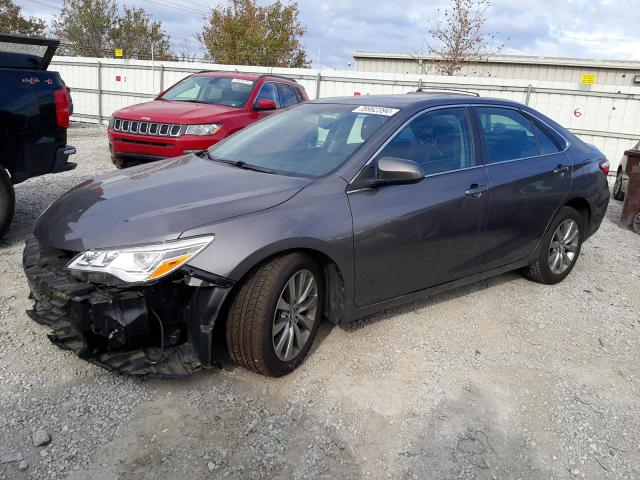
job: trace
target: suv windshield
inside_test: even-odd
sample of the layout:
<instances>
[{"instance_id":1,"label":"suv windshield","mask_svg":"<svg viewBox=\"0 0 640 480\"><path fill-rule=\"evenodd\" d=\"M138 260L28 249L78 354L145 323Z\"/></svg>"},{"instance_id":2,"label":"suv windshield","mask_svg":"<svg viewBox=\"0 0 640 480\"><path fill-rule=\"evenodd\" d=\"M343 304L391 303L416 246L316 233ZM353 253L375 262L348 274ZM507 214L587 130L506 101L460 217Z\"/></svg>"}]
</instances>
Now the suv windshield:
<instances>
[{"instance_id":1,"label":"suv windshield","mask_svg":"<svg viewBox=\"0 0 640 480\"><path fill-rule=\"evenodd\" d=\"M209 152L214 158L261 167L279 174L310 177L324 176L342 165L353 152L362 144L383 124L388 120L388 116L371 113L363 113L358 106L337 104L304 104L272 116L241 131L210 148Z\"/></svg>"},{"instance_id":2,"label":"suv windshield","mask_svg":"<svg viewBox=\"0 0 640 480\"><path fill-rule=\"evenodd\" d=\"M200 76L195 75L187 78L175 85L163 94L159 99L174 101L182 101L204 103L221 105L233 107L243 107L246 103L252 91L254 82L246 79L226 77Z\"/></svg>"}]
</instances>

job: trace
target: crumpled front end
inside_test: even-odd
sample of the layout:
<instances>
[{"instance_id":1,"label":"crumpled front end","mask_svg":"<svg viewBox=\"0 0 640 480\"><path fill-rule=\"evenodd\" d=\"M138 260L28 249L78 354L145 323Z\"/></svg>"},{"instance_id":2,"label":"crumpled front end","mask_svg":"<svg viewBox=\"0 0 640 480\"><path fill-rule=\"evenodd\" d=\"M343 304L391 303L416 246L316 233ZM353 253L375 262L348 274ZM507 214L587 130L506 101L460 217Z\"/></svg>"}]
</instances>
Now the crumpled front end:
<instances>
[{"instance_id":1,"label":"crumpled front end","mask_svg":"<svg viewBox=\"0 0 640 480\"><path fill-rule=\"evenodd\" d=\"M226 279L187 267L151 285L126 285L106 278L99 282L87 275L69 271L66 266L75 253L42 246L34 237L27 240L23 256L23 264L35 306L26 313L36 322L51 327L50 340L61 348L73 351L82 358L110 370L136 375L176 377L190 375L201 369L212 366L212 340L213 328L232 283Z\"/></svg>"}]
</instances>

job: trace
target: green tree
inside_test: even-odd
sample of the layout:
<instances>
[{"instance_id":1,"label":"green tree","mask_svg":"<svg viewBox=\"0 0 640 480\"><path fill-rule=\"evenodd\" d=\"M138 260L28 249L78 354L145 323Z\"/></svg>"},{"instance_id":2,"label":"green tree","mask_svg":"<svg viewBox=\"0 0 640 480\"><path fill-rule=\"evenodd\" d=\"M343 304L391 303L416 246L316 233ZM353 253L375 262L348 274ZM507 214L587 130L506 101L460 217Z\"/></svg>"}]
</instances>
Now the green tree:
<instances>
[{"instance_id":1,"label":"green tree","mask_svg":"<svg viewBox=\"0 0 640 480\"><path fill-rule=\"evenodd\" d=\"M163 31L160 21L153 21L151 17L144 9L125 6L121 16L116 0L65 0L60 14L54 21L53 25L56 33L61 39L63 53L71 55L101 57L112 56L115 48L121 48L125 58L151 58L151 42L154 42L154 52L160 58L171 58L171 50L170 37Z\"/></svg>"},{"instance_id":2,"label":"green tree","mask_svg":"<svg viewBox=\"0 0 640 480\"><path fill-rule=\"evenodd\" d=\"M306 29L298 20L299 12L297 1L285 4L278 0L268 6L258 6L255 0L227 0L227 3L213 9L198 38L206 46L209 59L216 63L225 64L270 66L281 67L308 67L310 63L301 41Z\"/></svg>"},{"instance_id":3,"label":"green tree","mask_svg":"<svg viewBox=\"0 0 640 480\"><path fill-rule=\"evenodd\" d=\"M61 48L62 52L70 55L100 57L107 56L112 47L111 36L114 20L117 14L117 5L115 0L64 0L60 15L54 20L53 25L56 34L61 40Z\"/></svg>"},{"instance_id":4,"label":"green tree","mask_svg":"<svg viewBox=\"0 0 640 480\"><path fill-rule=\"evenodd\" d=\"M114 27L111 33L112 41L114 48L122 48L124 57L131 58L151 58L153 43L153 52L156 57L160 59L169 59L173 58L170 39L168 35L162 29L161 22L152 20L150 16L144 9L133 7L132 8L125 6L123 15L115 19Z\"/></svg>"},{"instance_id":5,"label":"green tree","mask_svg":"<svg viewBox=\"0 0 640 480\"><path fill-rule=\"evenodd\" d=\"M43 36L45 32L45 21L34 17L24 17L22 14L22 9L11 0L0 0L0 33L11 34L16 34L30 36Z\"/></svg>"}]
</instances>

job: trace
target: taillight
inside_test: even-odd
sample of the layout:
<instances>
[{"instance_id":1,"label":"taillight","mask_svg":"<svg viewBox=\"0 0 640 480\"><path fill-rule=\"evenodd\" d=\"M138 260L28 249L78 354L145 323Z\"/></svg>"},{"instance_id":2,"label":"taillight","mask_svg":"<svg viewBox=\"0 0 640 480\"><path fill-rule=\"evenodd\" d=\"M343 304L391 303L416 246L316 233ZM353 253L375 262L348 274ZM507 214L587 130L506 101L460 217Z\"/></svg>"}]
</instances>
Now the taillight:
<instances>
[{"instance_id":1,"label":"taillight","mask_svg":"<svg viewBox=\"0 0 640 480\"><path fill-rule=\"evenodd\" d=\"M605 158L605 159L600 162L599 165L600 170L602 171L607 175L609 174L610 166L609 160Z\"/></svg>"},{"instance_id":2,"label":"taillight","mask_svg":"<svg viewBox=\"0 0 640 480\"><path fill-rule=\"evenodd\" d=\"M69 127L70 121L69 100L69 96L68 92L66 88L60 88L54 91L56 115L56 120L57 126L61 128L65 128Z\"/></svg>"}]
</instances>

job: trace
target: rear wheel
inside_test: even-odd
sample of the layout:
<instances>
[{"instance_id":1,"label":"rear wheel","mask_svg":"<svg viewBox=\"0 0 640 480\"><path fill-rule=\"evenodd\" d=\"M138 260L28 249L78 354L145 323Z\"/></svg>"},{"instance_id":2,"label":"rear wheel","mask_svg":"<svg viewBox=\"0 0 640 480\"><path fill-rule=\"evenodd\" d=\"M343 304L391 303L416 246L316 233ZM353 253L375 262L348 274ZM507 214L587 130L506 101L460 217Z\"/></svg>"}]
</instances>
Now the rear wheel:
<instances>
[{"instance_id":1,"label":"rear wheel","mask_svg":"<svg viewBox=\"0 0 640 480\"><path fill-rule=\"evenodd\" d=\"M580 213L571 207L563 207L553 220L541 243L538 259L534 263L523 269L524 276L536 282L547 284L554 284L560 282L571 272L579 256L583 239L584 221Z\"/></svg>"},{"instance_id":2,"label":"rear wheel","mask_svg":"<svg viewBox=\"0 0 640 480\"><path fill-rule=\"evenodd\" d=\"M620 201L624 200L626 194L622 191L623 173L621 169L619 169L617 173L615 183L613 189L613 198Z\"/></svg>"},{"instance_id":3,"label":"rear wheel","mask_svg":"<svg viewBox=\"0 0 640 480\"><path fill-rule=\"evenodd\" d=\"M10 178L6 171L0 166L0 238L6 233L13 218L15 207L15 195L12 183Z\"/></svg>"},{"instance_id":4,"label":"rear wheel","mask_svg":"<svg viewBox=\"0 0 640 480\"><path fill-rule=\"evenodd\" d=\"M279 376L289 373L301 363L311 347L320 322L322 308L323 286L321 270L313 259L301 253L291 253L277 258L258 267L244 280L232 302L227 318L226 332L228 349L231 357L238 365L264 375Z\"/></svg>"}]
</instances>

